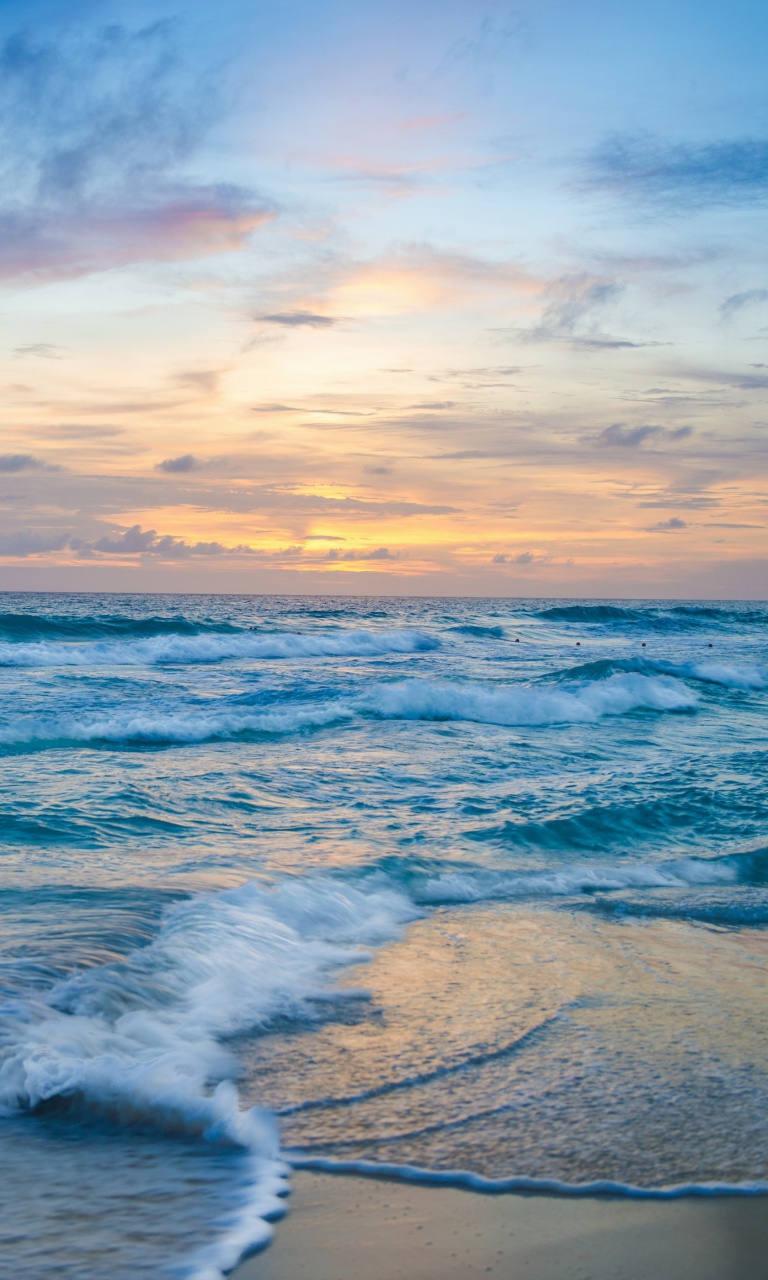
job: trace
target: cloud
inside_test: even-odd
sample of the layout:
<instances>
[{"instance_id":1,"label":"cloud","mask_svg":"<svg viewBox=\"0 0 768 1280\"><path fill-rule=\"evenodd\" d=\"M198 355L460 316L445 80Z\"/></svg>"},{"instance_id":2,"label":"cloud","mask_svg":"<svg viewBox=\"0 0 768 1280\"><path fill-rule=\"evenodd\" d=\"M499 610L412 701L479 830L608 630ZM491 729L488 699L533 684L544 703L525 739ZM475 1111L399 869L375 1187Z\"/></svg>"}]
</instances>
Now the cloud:
<instances>
[{"instance_id":1,"label":"cloud","mask_svg":"<svg viewBox=\"0 0 768 1280\"><path fill-rule=\"evenodd\" d=\"M171 474L180 473L187 473L198 468L203 465L200 460L191 454L187 454L172 458L165 459L156 465L156 470Z\"/></svg>"},{"instance_id":2,"label":"cloud","mask_svg":"<svg viewBox=\"0 0 768 1280\"><path fill-rule=\"evenodd\" d=\"M637 506L641 509L668 509L672 507L682 507L692 510L705 510L717 507L721 505L720 499L714 497L702 495L696 495L688 497L682 497L675 492L667 496L661 495L655 498L638 502Z\"/></svg>"},{"instance_id":3,"label":"cloud","mask_svg":"<svg viewBox=\"0 0 768 1280\"><path fill-rule=\"evenodd\" d=\"M356 550L342 551L332 548L326 554L325 559L329 561L370 561L393 560L399 558L397 553L393 553L386 547L380 547L370 551Z\"/></svg>"},{"instance_id":4,"label":"cloud","mask_svg":"<svg viewBox=\"0 0 768 1280\"><path fill-rule=\"evenodd\" d=\"M299 310L268 314L256 317L261 323L267 323L280 326L293 327L327 328L337 323L337 319L312 312ZM279 406L280 410L285 406Z\"/></svg>"},{"instance_id":5,"label":"cloud","mask_svg":"<svg viewBox=\"0 0 768 1280\"><path fill-rule=\"evenodd\" d=\"M525 565L533 563L536 558L532 552L522 552L514 556L503 553L493 555L491 563L496 564L516 564Z\"/></svg>"},{"instance_id":6,"label":"cloud","mask_svg":"<svg viewBox=\"0 0 768 1280\"><path fill-rule=\"evenodd\" d=\"M521 337L527 342L539 342L568 340L579 344L598 345L607 347L633 345L592 332L579 332L587 322L592 322L596 313L616 300L623 291L623 286L613 279L597 279L585 274L562 276L547 288L546 293L550 300L545 307L538 324L532 328L518 331Z\"/></svg>"},{"instance_id":7,"label":"cloud","mask_svg":"<svg viewBox=\"0 0 768 1280\"><path fill-rule=\"evenodd\" d=\"M450 401L434 401L418 403L408 406L409 409L418 410L431 410L435 411L442 410L450 410L456 407L456 402Z\"/></svg>"},{"instance_id":8,"label":"cloud","mask_svg":"<svg viewBox=\"0 0 768 1280\"><path fill-rule=\"evenodd\" d=\"M54 465L47 463L29 454L8 454L0 456L0 472L11 473L33 470L44 470L49 471L60 469Z\"/></svg>"},{"instance_id":9,"label":"cloud","mask_svg":"<svg viewBox=\"0 0 768 1280\"><path fill-rule=\"evenodd\" d=\"M768 198L768 139L751 137L703 144L689 143L669 143L650 135L613 134L587 159L584 186L612 190L631 199L657 203L674 212L686 212L703 206L732 205L760 202Z\"/></svg>"},{"instance_id":10,"label":"cloud","mask_svg":"<svg viewBox=\"0 0 768 1280\"><path fill-rule=\"evenodd\" d=\"M28 530L24 530L13 533L0 534L0 555L5 556L22 558L33 555L61 550L68 545L70 537L69 533L39 532Z\"/></svg>"},{"instance_id":11,"label":"cloud","mask_svg":"<svg viewBox=\"0 0 768 1280\"><path fill-rule=\"evenodd\" d=\"M724 320L729 320L746 306L757 304L768 301L768 290L760 288L734 294L725 299L719 309L721 315Z\"/></svg>"},{"instance_id":12,"label":"cloud","mask_svg":"<svg viewBox=\"0 0 768 1280\"><path fill-rule=\"evenodd\" d=\"M252 412L276 413L289 412L302 412L298 407L279 403L268 403L249 407Z\"/></svg>"},{"instance_id":13,"label":"cloud","mask_svg":"<svg viewBox=\"0 0 768 1280\"><path fill-rule=\"evenodd\" d=\"M69 545L81 558L90 559L103 556L149 555L168 560L176 560L199 556L248 555L253 554L253 549L247 545L227 546L216 541L191 543L171 535L159 535L154 529L144 530L137 524L116 535L106 536L96 540L69 539L61 545Z\"/></svg>"},{"instance_id":14,"label":"cloud","mask_svg":"<svg viewBox=\"0 0 768 1280\"><path fill-rule=\"evenodd\" d=\"M631 426L621 423L614 423L604 429L591 439L598 446L628 448L638 448L647 440L652 439L660 442L687 439L692 433L692 428L687 426L671 429L665 429L656 425L645 425Z\"/></svg>"},{"instance_id":15,"label":"cloud","mask_svg":"<svg viewBox=\"0 0 768 1280\"><path fill-rule=\"evenodd\" d=\"M39 41L26 32L13 34L0 48L0 277L66 278L138 261L182 259L239 248L251 232L275 214L270 203L230 184L191 184L182 172L220 112L213 77L184 55L181 25L163 20L131 30L116 23L90 30L79 20L53 40Z\"/></svg>"},{"instance_id":16,"label":"cloud","mask_svg":"<svg viewBox=\"0 0 768 1280\"><path fill-rule=\"evenodd\" d=\"M103 424L59 423L43 427L35 427L34 432L35 436L56 439L65 439L78 440L93 439L102 440L125 434L125 428Z\"/></svg>"},{"instance_id":17,"label":"cloud","mask_svg":"<svg viewBox=\"0 0 768 1280\"><path fill-rule=\"evenodd\" d=\"M687 522L678 517L672 517L665 521L661 521L645 530L647 532L668 532L683 529L687 527Z\"/></svg>"},{"instance_id":18,"label":"cloud","mask_svg":"<svg viewBox=\"0 0 768 1280\"><path fill-rule=\"evenodd\" d=\"M311 493L299 493L263 486L250 489L232 490L209 495L200 495L198 505L210 510L244 513L255 511L277 510L302 514L319 514L326 515L330 512L362 517L412 517L424 515L448 515L457 513L460 509L454 506L397 500L375 501L349 497L332 497Z\"/></svg>"},{"instance_id":19,"label":"cloud","mask_svg":"<svg viewBox=\"0 0 768 1280\"><path fill-rule=\"evenodd\" d=\"M217 393L221 376L221 370L193 370L182 372L176 375L174 381L180 385L185 386L206 396L211 396Z\"/></svg>"},{"instance_id":20,"label":"cloud","mask_svg":"<svg viewBox=\"0 0 768 1280\"><path fill-rule=\"evenodd\" d=\"M57 353L63 348L55 344L39 342L18 347L13 350L12 354L14 358L22 358L28 356L34 356L49 359L59 359L63 358Z\"/></svg>"}]
</instances>

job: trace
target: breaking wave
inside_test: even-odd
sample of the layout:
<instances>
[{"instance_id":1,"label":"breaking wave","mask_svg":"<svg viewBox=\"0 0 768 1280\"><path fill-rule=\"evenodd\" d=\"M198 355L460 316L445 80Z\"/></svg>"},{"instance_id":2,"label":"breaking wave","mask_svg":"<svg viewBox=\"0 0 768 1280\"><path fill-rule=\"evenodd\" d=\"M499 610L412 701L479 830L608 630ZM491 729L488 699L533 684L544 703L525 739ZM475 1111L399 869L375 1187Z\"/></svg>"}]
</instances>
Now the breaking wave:
<instances>
[{"instance_id":1,"label":"breaking wave","mask_svg":"<svg viewBox=\"0 0 768 1280\"><path fill-rule=\"evenodd\" d=\"M142 639L86 642L78 644L41 641L21 644L0 643L0 666L22 667L91 666L138 666L162 664L210 663L230 659L265 659L362 656L366 657L423 652L439 648L439 642L431 637L413 631L368 632L362 631L339 631L320 633L275 633L262 635L249 632L236 632L232 634L161 634Z\"/></svg>"},{"instance_id":2,"label":"breaking wave","mask_svg":"<svg viewBox=\"0 0 768 1280\"><path fill-rule=\"evenodd\" d=\"M696 708L696 697L680 682L633 673L616 674L570 691L518 685L497 688L468 684L441 684L416 679L377 685L357 699L278 705L261 710L119 711L82 720L67 715L51 720L29 719L9 723L0 730L0 740L6 747L82 743L169 744L235 740L261 734L283 734L323 727L365 716L386 719L477 722L512 727L531 727L596 721L603 716L620 715L633 711L686 712Z\"/></svg>"},{"instance_id":3,"label":"breaking wave","mask_svg":"<svg viewBox=\"0 0 768 1280\"><path fill-rule=\"evenodd\" d=\"M679 682L628 672L593 681L571 691L521 685L493 688L471 684L441 684L415 679L380 686L361 704L382 717L433 720L465 720L507 726L537 726L562 723L580 723L594 721L605 715L620 715L634 710L689 711L696 707L696 696Z\"/></svg>"},{"instance_id":4,"label":"breaking wave","mask_svg":"<svg viewBox=\"0 0 768 1280\"><path fill-rule=\"evenodd\" d=\"M552 678L559 680L594 680L605 679L619 673L635 673L648 676L659 675L698 681L744 691L768 689L768 666L753 664L732 664L712 660L676 662L661 659L641 658L626 659L604 659L562 670Z\"/></svg>"},{"instance_id":5,"label":"breaking wave","mask_svg":"<svg viewBox=\"0 0 768 1280\"><path fill-rule=\"evenodd\" d=\"M221 1041L238 1033L262 1029L278 1018L317 1020L319 1003L355 997L329 985L332 973L367 958L361 947L379 945L397 936L403 924L420 914L412 902L391 888L367 892L327 881L287 880L271 891L253 883L220 893L199 895L169 908L156 940L119 961L77 972L55 984L43 999L15 1002L0 1013L0 1114L10 1115L64 1102L85 1112L122 1123L143 1124L174 1134L195 1135L245 1149L251 1157L249 1193L225 1235L191 1259L185 1274L192 1280L218 1280L249 1250L267 1242L287 1188L272 1117L255 1108L243 1111L234 1082L237 1062Z\"/></svg>"}]
</instances>

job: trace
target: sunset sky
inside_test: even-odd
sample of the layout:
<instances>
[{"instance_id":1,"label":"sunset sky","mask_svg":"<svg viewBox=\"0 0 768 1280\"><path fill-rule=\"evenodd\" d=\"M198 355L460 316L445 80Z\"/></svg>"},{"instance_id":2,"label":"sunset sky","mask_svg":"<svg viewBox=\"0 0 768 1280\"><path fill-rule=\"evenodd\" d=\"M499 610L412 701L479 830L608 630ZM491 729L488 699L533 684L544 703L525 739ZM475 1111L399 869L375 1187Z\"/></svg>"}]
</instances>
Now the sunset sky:
<instances>
[{"instance_id":1,"label":"sunset sky","mask_svg":"<svg viewBox=\"0 0 768 1280\"><path fill-rule=\"evenodd\" d=\"M568 596L766 597L768 409L768 8L753 1L522 0L514 6L477 0L185 0L184 5L8 0L0 6L2 173L0 224L3 426L0 460L0 588Z\"/></svg>"}]
</instances>

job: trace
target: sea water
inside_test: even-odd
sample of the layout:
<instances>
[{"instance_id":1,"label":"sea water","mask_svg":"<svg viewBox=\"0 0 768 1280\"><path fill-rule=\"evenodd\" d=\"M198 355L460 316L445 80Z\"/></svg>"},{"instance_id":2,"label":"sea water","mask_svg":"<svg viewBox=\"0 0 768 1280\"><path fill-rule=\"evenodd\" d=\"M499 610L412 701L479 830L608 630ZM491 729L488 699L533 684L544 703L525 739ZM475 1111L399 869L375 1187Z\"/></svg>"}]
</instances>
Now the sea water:
<instances>
[{"instance_id":1,"label":"sea water","mask_svg":"<svg viewBox=\"0 0 768 1280\"><path fill-rule=\"evenodd\" d=\"M766 1068L768 605L676 602L6 594L0 598L1 770L0 1238L5 1272L16 1280L112 1280L167 1275L214 1280L267 1238L282 1209L292 1164L392 1172L486 1188L515 1187L657 1195L768 1190L768 1072Z\"/></svg>"}]
</instances>

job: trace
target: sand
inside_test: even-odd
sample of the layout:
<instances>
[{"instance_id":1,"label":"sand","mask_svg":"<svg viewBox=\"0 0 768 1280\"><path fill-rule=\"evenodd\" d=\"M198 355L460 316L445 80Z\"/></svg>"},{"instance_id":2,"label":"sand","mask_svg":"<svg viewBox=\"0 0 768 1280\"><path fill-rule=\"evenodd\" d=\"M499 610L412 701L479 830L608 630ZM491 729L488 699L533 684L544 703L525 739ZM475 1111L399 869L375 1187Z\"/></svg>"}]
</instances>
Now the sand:
<instances>
[{"instance_id":1,"label":"sand","mask_svg":"<svg viewBox=\"0 0 768 1280\"><path fill-rule=\"evenodd\" d=\"M547 1196L485 1195L449 1188L433 1188L368 1178L300 1172L294 1175L290 1215L277 1225L275 1240L268 1249L242 1263L232 1275L238 1280L450 1280L490 1276L524 1280L755 1280L768 1274L768 1196L650 1201L608 1198L573 1199Z\"/></svg>"}]
</instances>

